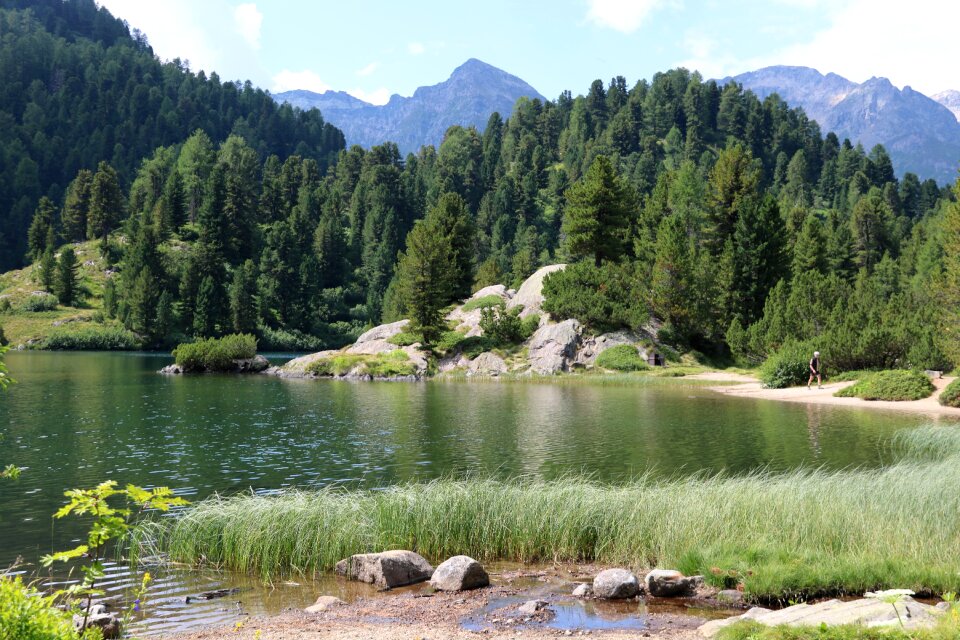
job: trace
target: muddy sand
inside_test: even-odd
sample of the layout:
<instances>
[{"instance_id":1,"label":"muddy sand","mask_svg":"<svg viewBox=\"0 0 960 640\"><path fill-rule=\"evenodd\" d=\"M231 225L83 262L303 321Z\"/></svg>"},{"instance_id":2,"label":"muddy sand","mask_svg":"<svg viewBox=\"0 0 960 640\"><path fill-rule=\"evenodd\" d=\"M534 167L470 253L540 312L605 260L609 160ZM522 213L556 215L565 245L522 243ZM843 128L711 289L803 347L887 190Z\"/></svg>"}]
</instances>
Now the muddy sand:
<instances>
[{"instance_id":1,"label":"muddy sand","mask_svg":"<svg viewBox=\"0 0 960 640\"><path fill-rule=\"evenodd\" d=\"M843 382L827 382L818 390L815 385L810 389L805 386L782 389L771 389L763 388L760 382L755 380L741 384L710 387L712 391L726 395L787 402L880 409L914 413L936 417L953 417L960 418L960 409L940 405L937 399L941 391L956 378L946 377L932 380L936 389L930 397L915 401L868 401L857 398L834 397L833 393L855 383L851 381Z\"/></svg>"},{"instance_id":2,"label":"muddy sand","mask_svg":"<svg viewBox=\"0 0 960 640\"><path fill-rule=\"evenodd\" d=\"M316 614L293 610L271 617L248 617L229 627L199 629L187 633L161 636L168 640L366 640L422 640L496 638L533 638L596 637L608 640L625 640L629 638L650 638L656 640L702 640L696 629L711 618L726 617L743 612L718 605L707 590L696 598L644 601L637 599L615 602L576 599L569 595L576 580L588 582L599 569L591 565L530 572L518 571L491 574L492 586L474 591L449 593L435 592L426 585L418 585L372 596L365 596ZM543 600L548 607L532 615L521 613L518 608L529 600Z\"/></svg>"}]
</instances>

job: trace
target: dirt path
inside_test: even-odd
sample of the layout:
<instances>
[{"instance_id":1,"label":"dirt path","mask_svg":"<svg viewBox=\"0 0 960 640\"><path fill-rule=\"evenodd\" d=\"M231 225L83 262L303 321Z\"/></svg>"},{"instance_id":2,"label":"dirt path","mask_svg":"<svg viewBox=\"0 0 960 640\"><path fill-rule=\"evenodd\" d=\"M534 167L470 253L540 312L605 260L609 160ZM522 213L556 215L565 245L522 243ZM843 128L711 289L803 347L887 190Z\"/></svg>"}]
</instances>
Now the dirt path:
<instances>
[{"instance_id":1,"label":"dirt path","mask_svg":"<svg viewBox=\"0 0 960 640\"><path fill-rule=\"evenodd\" d=\"M843 406L902 411L934 417L953 417L960 418L960 409L942 406L938 402L937 398L942 390L956 378L945 377L933 380L936 390L930 397L915 401L868 401L857 398L836 397L832 395L838 390L850 386L854 382L829 382L823 385L822 389L813 388L809 389L805 386L782 389L764 389L758 380L738 385L710 387L712 391L727 395L788 402L838 406Z\"/></svg>"}]
</instances>

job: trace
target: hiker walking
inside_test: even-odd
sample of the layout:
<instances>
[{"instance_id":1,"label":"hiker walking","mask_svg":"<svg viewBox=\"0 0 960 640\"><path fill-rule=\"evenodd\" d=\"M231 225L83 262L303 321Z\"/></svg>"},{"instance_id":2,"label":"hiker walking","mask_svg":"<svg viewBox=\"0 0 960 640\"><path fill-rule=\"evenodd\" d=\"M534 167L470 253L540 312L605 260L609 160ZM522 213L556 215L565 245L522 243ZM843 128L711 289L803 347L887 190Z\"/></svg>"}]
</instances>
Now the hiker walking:
<instances>
[{"instance_id":1,"label":"hiker walking","mask_svg":"<svg viewBox=\"0 0 960 640\"><path fill-rule=\"evenodd\" d=\"M818 389L820 389L822 380L820 356L819 351L815 351L812 358L809 363L810 375L808 381L808 389L810 389L812 381L816 378L818 385Z\"/></svg>"}]
</instances>

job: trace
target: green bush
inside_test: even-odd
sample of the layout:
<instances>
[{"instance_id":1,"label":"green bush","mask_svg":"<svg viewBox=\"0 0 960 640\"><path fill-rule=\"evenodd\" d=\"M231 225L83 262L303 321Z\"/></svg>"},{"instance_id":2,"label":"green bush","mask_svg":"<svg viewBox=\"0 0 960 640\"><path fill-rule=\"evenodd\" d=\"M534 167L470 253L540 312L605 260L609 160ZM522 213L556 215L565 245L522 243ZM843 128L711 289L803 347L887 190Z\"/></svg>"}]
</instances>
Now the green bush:
<instances>
[{"instance_id":1,"label":"green bush","mask_svg":"<svg viewBox=\"0 0 960 640\"><path fill-rule=\"evenodd\" d=\"M518 343L523 340L522 331L522 323L519 317L520 308L516 308L507 311L502 301L496 305L482 308L479 325L483 332L483 336L496 346L504 346Z\"/></svg>"},{"instance_id":2,"label":"green bush","mask_svg":"<svg viewBox=\"0 0 960 640\"><path fill-rule=\"evenodd\" d=\"M5 313L11 311L12 305L9 298L5 297L0 299L0 313Z\"/></svg>"},{"instance_id":3,"label":"green bush","mask_svg":"<svg viewBox=\"0 0 960 640\"><path fill-rule=\"evenodd\" d=\"M0 640L77 640L80 636L74 631L71 615L57 608L51 597L44 596L32 587L23 585L22 580L19 576L14 578L0 577ZM90 638L94 637L94 632L85 635Z\"/></svg>"},{"instance_id":4,"label":"green bush","mask_svg":"<svg viewBox=\"0 0 960 640\"><path fill-rule=\"evenodd\" d=\"M0 326L0 347L5 346L9 343L8 342L4 334L2 326Z\"/></svg>"},{"instance_id":5,"label":"green bush","mask_svg":"<svg viewBox=\"0 0 960 640\"><path fill-rule=\"evenodd\" d=\"M308 365L305 370L308 373L319 376L342 376L354 371L358 375L369 375L375 377L396 377L414 375L416 370L407 353L399 349L388 353L374 355L341 353L331 357L318 359Z\"/></svg>"},{"instance_id":6,"label":"green bush","mask_svg":"<svg viewBox=\"0 0 960 640\"><path fill-rule=\"evenodd\" d=\"M498 295L490 295L468 300L463 306L461 311L468 312L479 308L480 309L497 306L503 304L503 299Z\"/></svg>"},{"instance_id":7,"label":"green bush","mask_svg":"<svg viewBox=\"0 0 960 640\"><path fill-rule=\"evenodd\" d=\"M609 348L601 352L596 359L596 366L617 371L637 371L649 369L649 365L645 360L641 358L636 347L631 345L618 345Z\"/></svg>"},{"instance_id":8,"label":"green bush","mask_svg":"<svg viewBox=\"0 0 960 640\"><path fill-rule=\"evenodd\" d=\"M923 372L911 370L887 370L868 374L852 385L838 391L834 395L838 397L856 397L867 400L907 401L918 400L928 397L932 394L935 388L931 381Z\"/></svg>"},{"instance_id":9,"label":"green bush","mask_svg":"<svg viewBox=\"0 0 960 640\"><path fill-rule=\"evenodd\" d=\"M41 348L47 350L104 351L111 351L136 350L142 347L141 341L134 333L117 326L104 326L87 323L75 323L80 326L58 328L49 334L41 343Z\"/></svg>"},{"instance_id":10,"label":"green bush","mask_svg":"<svg viewBox=\"0 0 960 640\"><path fill-rule=\"evenodd\" d=\"M402 331L387 339L387 342L403 347L404 346L410 346L416 343L422 342L422 337L414 332Z\"/></svg>"},{"instance_id":11,"label":"green bush","mask_svg":"<svg viewBox=\"0 0 960 640\"><path fill-rule=\"evenodd\" d=\"M261 350L282 351L291 351L314 352L330 347L324 339L293 329L276 329L262 324L258 329L259 337L258 346Z\"/></svg>"},{"instance_id":12,"label":"green bush","mask_svg":"<svg viewBox=\"0 0 960 640\"><path fill-rule=\"evenodd\" d=\"M234 360L252 358L256 355L257 341L252 335L244 334L234 334L218 338L210 338L191 343L180 344L173 352L176 363L186 372L206 371L215 372L232 371Z\"/></svg>"},{"instance_id":13,"label":"green bush","mask_svg":"<svg viewBox=\"0 0 960 640\"><path fill-rule=\"evenodd\" d=\"M810 371L809 363L815 348L810 342L792 342L785 345L779 350L767 358L760 369L760 379L767 388L784 388L804 384L809 380ZM823 353L820 358L823 360Z\"/></svg>"},{"instance_id":14,"label":"green bush","mask_svg":"<svg viewBox=\"0 0 960 640\"><path fill-rule=\"evenodd\" d=\"M649 318L648 310L642 302L644 295L638 290L639 284L628 265L608 263L598 268L587 262L581 262L549 274L545 277L543 287L544 302L543 307L557 321L574 318L589 328L598 331L614 330L620 328L635 328L643 325Z\"/></svg>"},{"instance_id":15,"label":"green bush","mask_svg":"<svg viewBox=\"0 0 960 640\"><path fill-rule=\"evenodd\" d=\"M525 340L531 337L536 332L539 327L540 321L540 316L537 314L531 314L521 320L521 338Z\"/></svg>"},{"instance_id":16,"label":"green bush","mask_svg":"<svg viewBox=\"0 0 960 640\"><path fill-rule=\"evenodd\" d=\"M31 295L19 305L19 310L25 312L38 312L51 311L56 309L58 304L57 298L50 294L43 294L41 295Z\"/></svg>"},{"instance_id":17,"label":"green bush","mask_svg":"<svg viewBox=\"0 0 960 640\"><path fill-rule=\"evenodd\" d=\"M939 396L938 400L941 405L946 406L960 408L960 377L946 386Z\"/></svg>"}]
</instances>

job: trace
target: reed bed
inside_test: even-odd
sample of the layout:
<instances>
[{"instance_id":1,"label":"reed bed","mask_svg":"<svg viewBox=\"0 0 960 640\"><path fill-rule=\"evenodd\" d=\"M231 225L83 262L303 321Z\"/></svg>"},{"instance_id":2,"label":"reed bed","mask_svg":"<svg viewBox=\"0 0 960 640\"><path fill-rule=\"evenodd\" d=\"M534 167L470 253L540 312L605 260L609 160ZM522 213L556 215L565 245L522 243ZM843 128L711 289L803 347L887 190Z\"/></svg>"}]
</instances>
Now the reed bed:
<instances>
[{"instance_id":1,"label":"reed bed","mask_svg":"<svg viewBox=\"0 0 960 640\"><path fill-rule=\"evenodd\" d=\"M886 468L838 471L806 470L783 474L761 473L738 477L702 476L673 481L642 477L615 487L577 476L547 482L536 478L443 480L372 490L333 488L265 496L247 494L204 500L161 527L158 541L174 561L209 564L259 575L264 578L329 571L337 561L352 554L395 548L413 549L435 562L462 553L482 561L561 562L587 561L642 569L655 566L676 568L688 574L701 574L718 587L741 583L754 599L785 599L818 593L860 593L868 589L895 587L936 594L960 589L960 428L930 427L907 432L892 443L899 460Z\"/></svg>"}]
</instances>

